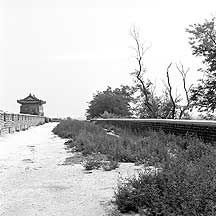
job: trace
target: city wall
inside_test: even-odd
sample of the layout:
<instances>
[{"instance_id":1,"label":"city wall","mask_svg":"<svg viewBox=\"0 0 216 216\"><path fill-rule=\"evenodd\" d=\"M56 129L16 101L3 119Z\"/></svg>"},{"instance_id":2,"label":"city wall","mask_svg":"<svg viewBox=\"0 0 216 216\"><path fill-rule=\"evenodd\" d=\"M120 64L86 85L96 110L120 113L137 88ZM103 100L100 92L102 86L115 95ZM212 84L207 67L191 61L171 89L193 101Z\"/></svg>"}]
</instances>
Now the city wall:
<instances>
[{"instance_id":1,"label":"city wall","mask_svg":"<svg viewBox=\"0 0 216 216\"><path fill-rule=\"evenodd\" d=\"M18 114L4 113L0 113L0 135L6 134L8 133L12 133L16 131L26 130L27 129L32 126L35 126L43 124L46 122L46 117L33 115L23 114Z\"/></svg>"},{"instance_id":2,"label":"city wall","mask_svg":"<svg viewBox=\"0 0 216 216\"><path fill-rule=\"evenodd\" d=\"M216 141L216 121L198 120L182 120L160 119L94 119L90 121L92 121L103 126L107 125L111 125L116 126L122 128L128 128L132 130L138 131L140 132L149 130L158 131L163 131L166 133L172 133L177 135L194 134L205 141Z\"/></svg>"}]
</instances>

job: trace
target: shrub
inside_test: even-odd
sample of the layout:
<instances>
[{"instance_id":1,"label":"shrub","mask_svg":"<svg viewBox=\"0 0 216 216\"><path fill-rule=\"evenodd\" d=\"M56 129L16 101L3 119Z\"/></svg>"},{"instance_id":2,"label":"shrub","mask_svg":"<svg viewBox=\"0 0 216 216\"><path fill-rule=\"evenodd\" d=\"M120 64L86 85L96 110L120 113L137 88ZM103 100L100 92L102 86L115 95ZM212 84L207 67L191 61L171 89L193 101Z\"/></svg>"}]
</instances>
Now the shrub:
<instances>
[{"instance_id":1,"label":"shrub","mask_svg":"<svg viewBox=\"0 0 216 216\"><path fill-rule=\"evenodd\" d=\"M104 113L100 115L100 117L105 119L110 118L119 118L121 117L113 113L110 113L106 111L104 111Z\"/></svg>"},{"instance_id":2,"label":"shrub","mask_svg":"<svg viewBox=\"0 0 216 216\"><path fill-rule=\"evenodd\" d=\"M86 170L90 170L97 169L101 167L101 162L95 159L91 158L92 159L88 159L83 163L83 167L84 166Z\"/></svg>"},{"instance_id":3,"label":"shrub","mask_svg":"<svg viewBox=\"0 0 216 216\"><path fill-rule=\"evenodd\" d=\"M164 163L172 157L176 155L182 148L186 148L189 144L186 138L178 137L171 135L167 135L162 132L151 132L149 131L143 134L139 132L134 133L132 130L123 130L118 128L119 137L114 136L107 134L105 130L100 126L92 124L94 123L69 119L61 122L53 131L56 134L62 137L71 139L66 143L68 147L74 150L81 152L85 155L95 153L99 153L106 154L111 160L125 162L141 162L150 165L159 166ZM118 129L113 128L115 132ZM189 138L192 140L194 138Z\"/></svg>"},{"instance_id":4,"label":"shrub","mask_svg":"<svg viewBox=\"0 0 216 216\"><path fill-rule=\"evenodd\" d=\"M156 171L154 172L146 170L131 178L127 178L124 182L120 183L115 193L115 201L120 211L124 213L131 211L139 212L139 211L144 210L151 216L159 215L164 216L173 216L171 215L187 216L191 215L200 216L216 215L215 206L216 208L216 155L215 150L211 149L214 147L209 146L212 151L205 150L202 154L201 151L204 147L203 143L198 143L199 145L192 144L188 146L188 150L180 152L176 157L166 161L166 163L160 171Z\"/></svg>"},{"instance_id":5,"label":"shrub","mask_svg":"<svg viewBox=\"0 0 216 216\"><path fill-rule=\"evenodd\" d=\"M84 166L86 170L91 170L100 168L102 165L102 161L104 160L105 156L100 154L92 154L88 156L87 156L84 162L83 161L83 166Z\"/></svg>"},{"instance_id":6,"label":"shrub","mask_svg":"<svg viewBox=\"0 0 216 216\"><path fill-rule=\"evenodd\" d=\"M68 150L69 148L72 152L76 152L77 150L77 148L73 139L70 139L64 143L67 147Z\"/></svg>"},{"instance_id":7,"label":"shrub","mask_svg":"<svg viewBox=\"0 0 216 216\"><path fill-rule=\"evenodd\" d=\"M126 179L118 185L115 195L115 202L122 213L131 211L140 212L146 212L142 214L153 216L188 216L192 215L197 216L205 216L216 215L215 206L216 208L216 148L210 144L204 143L196 137L188 136L182 137L169 134L165 134L162 132L154 132L148 131L143 134L137 131L109 128L118 131L119 137L106 134L103 128L88 122L84 122L73 120L67 120L62 122L52 131L62 137L70 138L71 139L67 144L70 148L74 148L88 157L83 164L86 169L96 169L103 166L104 170L111 170L118 166L118 161L143 163L146 165L151 165L159 168L154 170L149 170L145 168L144 172L140 172L138 176L134 176ZM111 162L103 162L108 160Z\"/></svg>"},{"instance_id":8,"label":"shrub","mask_svg":"<svg viewBox=\"0 0 216 216\"><path fill-rule=\"evenodd\" d=\"M139 154L141 148L144 148L143 144L140 141L140 144L136 142L141 138L137 137L131 137L125 134L125 136L120 138L110 135L106 134L106 131L101 127L93 124L89 122L83 122L75 120L65 120L60 123L56 128L54 128L53 132L61 137L68 138L72 139L66 143L68 147L74 148L79 151L86 155L93 153L100 153L108 155L112 160L119 161L132 162L136 161L137 154Z\"/></svg>"},{"instance_id":9,"label":"shrub","mask_svg":"<svg viewBox=\"0 0 216 216\"><path fill-rule=\"evenodd\" d=\"M95 134L100 133L105 133L105 132L102 127L99 126L91 123L92 122L83 121L68 119L63 121L62 121L53 129L53 133L54 133L58 135L63 138L68 138L75 139L80 132L80 131L85 129L87 131Z\"/></svg>"},{"instance_id":10,"label":"shrub","mask_svg":"<svg viewBox=\"0 0 216 216\"><path fill-rule=\"evenodd\" d=\"M110 171L119 167L119 165L118 161L114 160L110 160L112 161L107 161L103 162L102 167L105 171Z\"/></svg>"}]
</instances>

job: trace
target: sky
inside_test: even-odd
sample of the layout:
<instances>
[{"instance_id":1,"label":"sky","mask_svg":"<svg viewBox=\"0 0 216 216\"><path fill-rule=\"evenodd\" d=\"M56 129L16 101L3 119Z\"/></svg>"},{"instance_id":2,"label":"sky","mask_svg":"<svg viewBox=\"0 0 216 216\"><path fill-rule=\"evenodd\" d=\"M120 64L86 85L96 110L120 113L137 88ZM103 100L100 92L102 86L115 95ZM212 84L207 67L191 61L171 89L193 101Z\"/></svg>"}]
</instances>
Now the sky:
<instances>
[{"instance_id":1,"label":"sky","mask_svg":"<svg viewBox=\"0 0 216 216\"><path fill-rule=\"evenodd\" d=\"M26 97L30 92L40 99L47 101L44 107L45 115L51 117L65 117L69 116L75 118L84 117L88 106L87 102L91 101L94 93L105 90L108 85L114 88L124 85L132 85L133 83L130 73L134 71L136 65L133 48L134 42L130 34L130 30L134 25L140 30L140 40L147 44L151 44L151 48L146 52L144 62L147 69L145 76L151 79L160 91L162 87L162 82L165 78L166 69L170 62L174 62L171 71L171 81L177 92L182 93L181 81L174 64L182 62L186 68L191 67L188 76L188 86L192 83L196 84L197 79L203 76L196 70L202 65L201 60L193 56L188 41L189 34L184 31L190 24L199 23L216 15L216 0L210 0L178 0L150 0L60 0L0 0L0 110L16 113L19 113L19 104L15 101Z\"/></svg>"}]
</instances>

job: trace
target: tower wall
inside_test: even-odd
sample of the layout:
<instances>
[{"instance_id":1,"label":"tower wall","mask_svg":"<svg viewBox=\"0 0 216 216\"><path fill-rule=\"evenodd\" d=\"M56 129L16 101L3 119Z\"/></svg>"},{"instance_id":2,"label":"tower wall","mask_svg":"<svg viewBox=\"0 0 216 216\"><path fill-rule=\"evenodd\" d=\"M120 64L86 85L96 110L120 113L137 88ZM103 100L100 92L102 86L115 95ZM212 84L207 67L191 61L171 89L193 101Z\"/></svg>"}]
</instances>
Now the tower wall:
<instances>
[{"instance_id":1,"label":"tower wall","mask_svg":"<svg viewBox=\"0 0 216 216\"><path fill-rule=\"evenodd\" d=\"M46 102L39 99L35 97L35 95L28 94L30 95L28 96L27 97L23 99L17 100L18 103L21 104L20 111L21 114L26 114L33 115L44 116L43 107L42 105L46 103Z\"/></svg>"},{"instance_id":2,"label":"tower wall","mask_svg":"<svg viewBox=\"0 0 216 216\"><path fill-rule=\"evenodd\" d=\"M20 113L25 114L35 115L39 115L40 114L39 111L39 105L35 104L22 104L20 108Z\"/></svg>"}]
</instances>

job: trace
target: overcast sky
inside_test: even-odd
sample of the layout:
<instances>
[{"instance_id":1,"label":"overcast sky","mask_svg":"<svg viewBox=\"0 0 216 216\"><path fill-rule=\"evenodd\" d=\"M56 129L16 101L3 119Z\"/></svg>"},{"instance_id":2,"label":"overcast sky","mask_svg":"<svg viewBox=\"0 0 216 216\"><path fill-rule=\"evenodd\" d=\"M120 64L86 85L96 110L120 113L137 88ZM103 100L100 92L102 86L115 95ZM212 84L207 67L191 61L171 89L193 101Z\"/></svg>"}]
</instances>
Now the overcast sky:
<instances>
[{"instance_id":1,"label":"overcast sky","mask_svg":"<svg viewBox=\"0 0 216 216\"><path fill-rule=\"evenodd\" d=\"M183 0L179 1L169 0L62 0L0 0L0 110L19 113L19 105L16 100L26 97L30 93L47 102L44 108L46 115L52 117L56 116L63 117L67 116L76 117L83 117L88 106L87 102L91 100L93 94L98 90L105 90L107 86L118 87L122 84L132 84L132 78L129 73L133 71L135 65L132 47L133 41L129 34L131 26L136 25L140 30L141 40L152 44L151 49L145 54L145 64L148 70L147 75L159 88L165 76L166 68L171 61L175 63L180 61L186 66L191 68L188 82L196 82L197 78L201 76L196 70L200 65L200 60L192 56L188 40L189 35L184 30L190 25L211 18L212 15L216 15L216 0ZM172 71L172 83L178 87L179 77L173 66Z\"/></svg>"}]
</instances>

